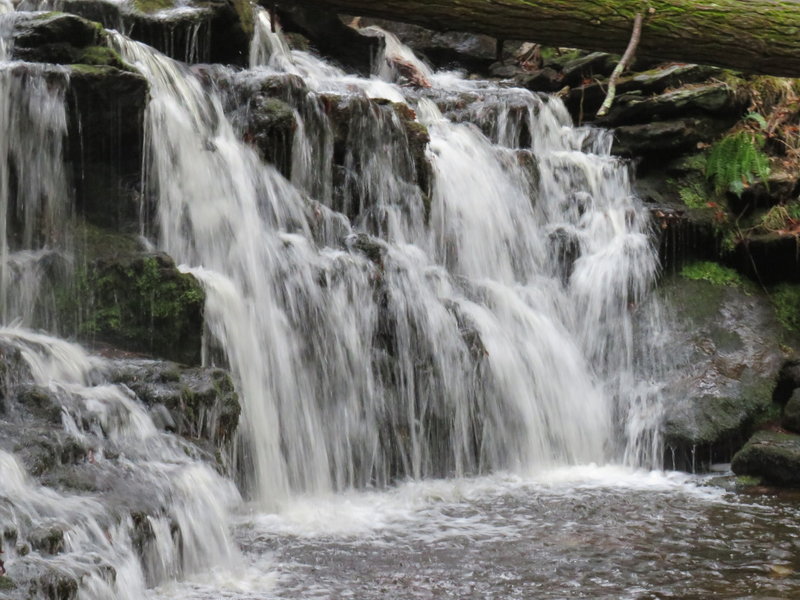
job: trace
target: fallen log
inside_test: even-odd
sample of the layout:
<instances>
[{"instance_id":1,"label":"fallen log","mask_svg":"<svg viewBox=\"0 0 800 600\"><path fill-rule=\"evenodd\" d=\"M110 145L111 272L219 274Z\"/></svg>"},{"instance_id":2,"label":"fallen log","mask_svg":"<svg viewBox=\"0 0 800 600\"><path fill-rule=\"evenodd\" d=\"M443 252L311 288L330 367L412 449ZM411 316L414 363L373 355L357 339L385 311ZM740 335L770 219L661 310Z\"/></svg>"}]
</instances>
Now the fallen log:
<instances>
[{"instance_id":1,"label":"fallen log","mask_svg":"<svg viewBox=\"0 0 800 600\"><path fill-rule=\"evenodd\" d=\"M415 24L440 31L462 31L487 34L502 40L516 40L536 42L548 46L567 46L622 54L627 46L636 13L647 11L637 55L647 59L708 64L754 73L800 78L800 0L575 0L284 0L291 4L304 5L353 15L377 17Z\"/></svg>"}]
</instances>

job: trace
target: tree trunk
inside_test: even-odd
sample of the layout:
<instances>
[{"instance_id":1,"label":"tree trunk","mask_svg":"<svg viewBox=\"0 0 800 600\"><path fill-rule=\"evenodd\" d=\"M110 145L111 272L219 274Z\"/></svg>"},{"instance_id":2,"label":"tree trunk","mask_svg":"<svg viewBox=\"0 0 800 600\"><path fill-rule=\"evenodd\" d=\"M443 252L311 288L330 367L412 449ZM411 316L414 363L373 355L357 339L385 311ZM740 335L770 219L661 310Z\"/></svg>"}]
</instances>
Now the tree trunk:
<instances>
[{"instance_id":1,"label":"tree trunk","mask_svg":"<svg viewBox=\"0 0 800 600\"><path fill-rule=\"evenodd\" d=\"M370 16L417 24L434 30L482 33L501 39L530 41L550 46L577 47L583 49L622 53L630 37L635 14L643 11L647 14L637 55L650 59L708 64L756 73L800 78L800 0L589 0L291 0L290 4L300 4L355 15Z\"/></svg>"}]
</instances>

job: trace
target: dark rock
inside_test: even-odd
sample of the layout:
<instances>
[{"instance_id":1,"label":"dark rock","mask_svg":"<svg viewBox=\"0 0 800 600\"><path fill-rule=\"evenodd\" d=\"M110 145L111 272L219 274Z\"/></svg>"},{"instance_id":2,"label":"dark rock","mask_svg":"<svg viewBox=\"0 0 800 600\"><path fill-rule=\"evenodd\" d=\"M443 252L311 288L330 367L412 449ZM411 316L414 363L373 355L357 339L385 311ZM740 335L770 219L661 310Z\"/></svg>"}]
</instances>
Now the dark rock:
<instances>
[{"instance_id":1,"label":"dark rock","mask_svg":"<svg viewBox=\"0 0 800 600\"><path fill-rule=\"evenodd\" d=\"M570 61L564 64L562 68L562 77L565 85L572 87L580 86L585 80L599 76L606 77L610 76L619 61L619 56L609 54L600 52L595 52Z\"/></svg>"},{"instance_id":2,"label":"dark rock","mask_svg":"<svg viewBox=\"0 0 800 600\"><path fill-rule=\"evenodd\" d=\"M362 27L375 25L395 35L405 44L414 50L416 54L424 58L437 69L462 69L471 73L486 74L491 63L496 60L497 43L494 38L484 35L456 32L437 32L418 26L380 19L360 18L358 24Z\"/></svg>"},{"instance_id":3,"label":"dark rock","mask_svg":"<svg viewBox=\"0 0 800 600\"><path fill-rule=\"evenodd\" d=\"M800 388L800 360L789 360L784 363L779 373L777 383L773 395L773 401L781 405L785 405L793 395L796 389Z\"/></svg>"},{"instance_id":4,"label":"dark rock","mask_svg":"<svg viewBox=\"0 0 800 600\"><path fill-rule=\"evenodd\" d=\"M794 390L793 394L783 409L783 413L781 422L782 426L791 431L796 433L800 433L800 388Z\"/></svg>"},{"instance_id":5,"label":"dark rock","mask_svg":"<svg viewBox=\"0 0 800 600\"><path fill-rule=\"evenodd\" d=\"M667 387L671 399L665 409L664 439L668 450L665 459L667 468L702 469L715 462L726 462L747 438L756 422L769 416L772 409L772 395L784 357L780 345L783 333L769 300L754 289L735 286L720 285L678 277L672 277L664 282L663 292L675 311L682 316L682 327L674 333L675 347L664 351L673 358L676 377Z\"/></svg>"},{"instance_id":6,"label":"dark rock","mask_svg":"<svg viewBox=\"0 0 800 600\"><path fill-rule=\"evenodd\" d=\"M800 486L800 436L769 431L758 431L733 458L731 468L738 475L748 475L762 478L764 482L781 486Z\"/></svg>"},{"instance_id":7,"label":"dark rock","mask_svg":"<svg viewBox=\"0 0 800 600\"><path fill-rule=\"evenodd\" d=\"M64 551L64 531L57 527L39 527L29 533L28 538L33 549L48 554L56 554Z\"/></svg>"},{"instance_id":8,"label":"dark rock","mask_svg":"<svg viewBox=\"0 0 800 600\"><path fill-rule=\"evenodd\" d=\"M335 60L345 67L364 75L370 75L373 57L377 56L382 43L381 38L363 36L353 29L343 24L335 13L317 9L295 6L288 3L282 3L278 8L278 15L285 31L303 34L320 53Z\"/></svg>"},{"instance_id":9,"label":"dark rock","mask_svg":"<svg viewBox=\"0 0 800 600\"><path fill-rule=\"evenodd\" d=\"M517 75L515 79L516 84L532 91L545 92L556 92L564 87L564 82L563 75L551 68L546 67L538 70Z\"/></svg>"},{"instance_id":10,"label":"dark rock","mask_svg":"<svg viewBox=\"0 0 800 600\"><path fill-rule=\"evenodd\" d=\"M621 96L627 94L638 92L641 98L663 93L667 90L678 88L684 85L701 83L720 73L720 69L712 67L697 65L673 64L621 77L617 84L617 94ZM589 121L593 118L605 98L607 87L607 81L595 81L584 85L572 86L564 101L574 118L582 121L584 115Z\"/></svg>"},{"instance_id":11,"label":"dark rock","mask_svg":"<svg viewBox=\"0 0 800 600\"><path fill-rule=\"evenodd\" d=\"M774 232L776 233L752 234L737 245L735 252L736 267L753 279L767 285L783 282L800 282L800 253L798 253L798 238L795 234Z\"/></svg>"},{"instance_id":12,"label":"dark rock","mask_svg":"<svg viewBox=\"0 0 800 600\"><path fill-rule=\"evenodd\" d=\"M181 273L171 258L164 254L142 250L136 237L86 225L77 228L76 239L79 266L72 277L56 293L62 330L78 336L81 340L90 344L106 343L131 352L142 352L191 364L199 364L203 325L204 291L193 275Z\"/></svg>"},{"instance_id":13,"label":"dark rock","mask_svg":"<svg viewBox=\"0 0 800 600\"><path fill-rule=\"evenodd\" d=\"M649 123L655 121L661 121L677 116L684 118L693 115L722 115L728 122L728 127L737 121L743 108L730 87L724 84L706 84L708 85L686 87L655 96L646 97L636 94L624 94L617 97L607 116L597 121L605 126L614 126L638 123Z\"/></svg>"},{"instance_id":14,"label":"dark rock","mask_svg":"<svg viewBox=\"0 0 800 600\"><path fill-rule=\"evenodd\" d=\"M287 178L291 177L292 149L294 133L297 126L295 114L291 106L279 99L258 94L251 97L248 103L245 139L254 144L259 150L264 160L274 165Z\"/></svg>"},{"instance_id":15,"label":"dark rock","mask_svg":"<svg viewBox=\"0 0 800 600\"><path fill-rule=\"evenodd\" d=\"M75 15L60 13L46 13L22 19L15 24L13 56L22 60L60 64L67 64L78 62L77 57L83 48L104 44L105 34L103 28L92 22Z\"/></svg>"},{"instance_id":16,"label":"dark rock","mask_svg":"<svg viewBox=\"0 0 800 600\"><path fill-rule=\"evenodd\" d=\"M623 126L616 129L614 144L612 150L614 154L626 156L638 156L657 155L659 160L663 160L665 156L675 155L696 149L698 144L712 139L727 128L728 123L708 118L681 118L668 121L658 121L644 124Z\"/></svg>"},{"instance_id":17,"label":"dark rock","mask_svg":"<svg viewBox=\"0 0 800 600\"><path fill-rule=\"evenodd\" d=\"M148 84L142 75L109 66L76 65L72 67L68 99L69 129L69 152L72 165L76 207L79 213L95 225L123 231L135 231L139 228L141 199L138 188L142 177L144 113L148 99Z\"/></svg>"}]
</instances>

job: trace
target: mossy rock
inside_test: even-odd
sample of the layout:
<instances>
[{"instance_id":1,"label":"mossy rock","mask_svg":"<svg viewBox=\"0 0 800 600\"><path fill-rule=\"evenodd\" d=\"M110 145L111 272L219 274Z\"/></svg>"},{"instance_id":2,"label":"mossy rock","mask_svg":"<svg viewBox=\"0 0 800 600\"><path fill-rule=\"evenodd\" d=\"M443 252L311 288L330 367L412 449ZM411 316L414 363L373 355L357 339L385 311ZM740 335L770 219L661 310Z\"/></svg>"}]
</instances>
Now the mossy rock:
<instances>
[{"instance_id":1,"label":"mossy rock","mask_svg":"<svg viewBox=\"0 0 800 600\"><path fill-rule=\"evenodd\" d=\"M202 288L193 276L179 272L171 258L162 254L153 254L122 262L103 260L96 261L79 274L79 287L85 287L89 304L88 318L79 327L83 336L112 343L126 348L155 354L189 363L198 363L205 295Z\"/></svg>"},{"instance_id":2,"label":"mossy rock","mask_svg":"<svg viewBox=\"0 0 800 600\"><path fill-rule=\"evenodd\" d=\"M76 230L77 267L70 281L65 282L56 294L63 332L75 334L84 342L109 344L123 350L145 353L190 364L197 364L200 359L205 293L193 275L181 273L171 258L163 253L154 253L142 249L135 236L117 233L83 223Z\"/></svg>"},{"instance_id":3,"label":"mossy rock","mask_svg":"<svg viewBox=\"0 0 800 600\"><path fill-rule=\"evenodd\" d=\"M731 469L738 475L747 475L761 478L766 483L782 486L796 487L800 486L800 435L779 433L765 430L757 432L733 458Z\"/></svg>"},{"instance_id":4,"label":"mossy rock","mask_svg":"<svg viewBox=\"0 0 800 600\"><path fill-rule=\"evenodd\" d=\"M665 279L661 291L675 315L674 347L664 349L673 362L674 380L668 383L664 427L664 436L668 451L665 458L666 466L671 467L674 452L676 468L703 468L711 463L726 462L748 437L757 423L775 415L772 398L780 370L786 358L781 342L781 327L767 298L733 272L721 267L701 264L684 272L690 277L676 276Z\"/></svg>"}]
</instances>

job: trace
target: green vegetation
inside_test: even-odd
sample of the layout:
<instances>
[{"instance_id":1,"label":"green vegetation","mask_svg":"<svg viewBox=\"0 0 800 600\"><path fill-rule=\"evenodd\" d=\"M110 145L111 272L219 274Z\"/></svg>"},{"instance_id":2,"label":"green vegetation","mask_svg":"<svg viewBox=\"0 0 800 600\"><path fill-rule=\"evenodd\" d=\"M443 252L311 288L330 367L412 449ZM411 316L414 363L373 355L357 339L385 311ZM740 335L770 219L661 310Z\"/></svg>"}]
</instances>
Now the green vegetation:
<instances>
[{"instance_id":1,"label":"green vegetation","mask_svg":"<svg viewBox=\"0 0 800 600\"><path fill-rule=\"evenodd\" d=\"M745 287L746 283L742 276L734 270L723 266L718 263L709 261L699 261L684 266L680 273L682 277L692 280L699 281L705 281L715 285L738 287Z\"/></svg>"},{"instance_id":2,"label":"green vegetation","mask_svg":"<svg viewBox=\"0 0 800 600\"><path fill-rule=\"evenodd\" d=\"M800 285L794 284L780 284L772 292L770 297L775 308L776 316L781 324L789 331L800 332Z\"/></svg>"},{"instance_id":3,"label":"green vegetation","mask_svg":"<svg viewBox=\"0 0 800 600\"><path fill-rule=\"evenodd\" d=\"M133 0L133 6L139 11L143 13L152 13L171 8L174 6L173 0Z\"/></svg>"},{"instance_id":4,"label":"green vegetation","mask_svg":"<svg viewBox=\"0 0 800 600\"><path fill-rule=\"evenodd\" d=\"M769 158L763 151L765 140L764 135L745 129L726 136L714 144L709 151L706 168L706 176L712 181L717 192L721 193L729 190L740 197L746 187L760 179L766 182L770 172Z\"/></svg>"}]
</instances>

